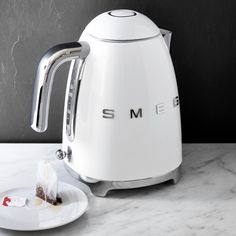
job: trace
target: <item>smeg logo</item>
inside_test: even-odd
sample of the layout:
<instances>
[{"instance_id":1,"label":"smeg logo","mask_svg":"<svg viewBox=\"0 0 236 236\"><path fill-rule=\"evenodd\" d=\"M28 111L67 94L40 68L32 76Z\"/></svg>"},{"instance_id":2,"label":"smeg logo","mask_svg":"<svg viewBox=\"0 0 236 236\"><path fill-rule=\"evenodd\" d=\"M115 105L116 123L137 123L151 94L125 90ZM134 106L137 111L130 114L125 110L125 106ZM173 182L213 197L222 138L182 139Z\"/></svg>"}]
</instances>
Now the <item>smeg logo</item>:
<instances>
[{"instance_id":1,"label":"smeg logo","mask_svg":"<svg viewBox=\"0 0 236 236\"><path fill-rule=\"evenodd\" d=\"M131 109L130 108L129 116L130 114L130 119L137 118L142 118L143 116L143 112L142 108L138 108L137 110ZM115 117L115 110L113 109L104 109L102 110L103 118L110 119L114 119ZM164 103L160 103L155 106L155 108L156 114L159 115L165 112L165 105ZM179 106L179 98L177 95L173 100L173 107L175 107Z\"/></svg>"}]
</instances>

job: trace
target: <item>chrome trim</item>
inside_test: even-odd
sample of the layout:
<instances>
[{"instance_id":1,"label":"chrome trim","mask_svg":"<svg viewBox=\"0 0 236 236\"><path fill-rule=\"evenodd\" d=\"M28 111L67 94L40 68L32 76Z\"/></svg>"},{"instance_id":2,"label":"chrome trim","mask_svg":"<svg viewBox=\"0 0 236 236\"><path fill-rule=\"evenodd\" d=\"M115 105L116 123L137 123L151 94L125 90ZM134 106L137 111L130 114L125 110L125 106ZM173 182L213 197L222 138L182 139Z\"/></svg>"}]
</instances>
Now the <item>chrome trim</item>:
<instances>
[{"instance_id":1,"label":"chrome trim","mask_svg":"<svg viewBox=\"0 0 236 236\"><path fill-rule=\"evenodd\" d=\"M59 160L63 160L67 155L67 153L61 149L58 149L55 154L56 154L57 159Z\"/></svg>"},{"instance_id":2,"label":"chrome trim","mask_svg":"<svg viewBox=\"0 0 236 236\"><path fill-rule=\"evenodd\" d=\"M65 166L67 170L73 177L86 184L90 187L91 191L95 196L104 197L105 197L110 190L121 189L128 189L144 187L153 185L165 182L169 180L172 180L174 184L178 183L178 182L180 178L181 165L175 169L162 176L148 178L144 179L129 181L98 181L97 183L95 179L93 179L94 183L88 183L83 180L78 173L76 172L64 162Z\"/></svg>"},{"instance_id":3,"label":"chrome trim","mask_svg":"<svg viewBox=\"0 0 236 236\"><path fill-rule=\"evenodd\" d=\"M75 125L76 111L78 99L78 95L80 87L80 83L82 78L82 73L84 65L85 59L78 59L72 61L71 64L68 77L69 85L68 97L67 97L65 106L66 112L65 124L66 126L66 132L67 136L70 141L73 141L75 136Z\"/></svg>"},{"instance_id":4,"label":"chrome trim","mask_svg":"<svg viewBox=\"0 0 236 236\"><path fill-rule=\"evenodd\" d=\"M112 14L113 11L111 11L107 13L109 14L109 15L113 17L122 17L120 18L125 17L130 17L138 15L137 14L136 12L132 11L131 10L132 14L132 15L119 16L115 15ZM116 11L116 10L115 9L115 11Z\"/></svg>"},{"instance_id":5,"label":"chrome trim","mask_svg":"<svg viewBox=\"0 0 236 236\"><path fill-rule=\"evenodd\" d=\"M84 59L88 55L89 51L89 45L85 42L74 42L62 44L55 46L48 50L42 58L39 64L36 75L35 82L33 100L32 108L31 125L32 129L38 132L43 132L47 129L48 121L48 116L50 100L52 86L55 73L59 66L65 62L77 59Z\"/></svg>"},{"instance_id":6,"label":"chrome trim","mask_svg":"<svg viewBox=\"0 0 236 236\"><path fill-rule=\"evenodd\" d=\"M164 29L160 29L160 31L164 39L168 49L170 50L171 41L172 33L171 31Z\"/></svg>"},{"instance_id":7,"label":"chrome trim","mask_svg":"<svg viewBox=\"0 0 236 236\"><path fill-rule=\"evenodd\" d=\"M80 175L79 178L80 176L80 178L83 182L88 184L89 183L96 183L100 181L89 177Z\"/></svg>"},{"instance_id":8,"label":"chrome trim","mask_svg":"<svg viewBox=\"0 0 236 236\"><path fill-rule=\"evenodd\" d=\"M131 43L140 41L149 40L157 37L162 33L158 33L158 34L151 37L136 39L127 39L122 40L116 39L118 40L110 39L105 39L94 36L91 34L87 33L89 36L100 41L110 43Z\"/></svg>"},{"instance_id":9,"label":"chrome trim","mask_svg":"<svg viewBox=\"0 0 236 236\"><path fill-rule=\"evenodd\" d=\"M68 162L72 161L71 160L72 152L70 147L68 147L67 150L67 152L62 150L63 149L58 149L55 154L58 160L62 160L66 158L67 158Z\"/></svg>"},{"instance_id":10,"label":"chrome trim","mask_svg":"<svg viewBox=\"0 0 236 236\"><path fill-rule=\"evenodd\" d=\"M168 30L160 28L160 33L157 34L151 37L135 39L126 39L122 40L116 39L118 40L110 39L106 39L100 38L88 33L87 34L91 37L100 41L110 43L131 43L146 40L152 39L158 37L160 35L162 35L166 44L168 49L170 50L170 46L171 42L172 32Z\"/></svg>"}]
</instances>

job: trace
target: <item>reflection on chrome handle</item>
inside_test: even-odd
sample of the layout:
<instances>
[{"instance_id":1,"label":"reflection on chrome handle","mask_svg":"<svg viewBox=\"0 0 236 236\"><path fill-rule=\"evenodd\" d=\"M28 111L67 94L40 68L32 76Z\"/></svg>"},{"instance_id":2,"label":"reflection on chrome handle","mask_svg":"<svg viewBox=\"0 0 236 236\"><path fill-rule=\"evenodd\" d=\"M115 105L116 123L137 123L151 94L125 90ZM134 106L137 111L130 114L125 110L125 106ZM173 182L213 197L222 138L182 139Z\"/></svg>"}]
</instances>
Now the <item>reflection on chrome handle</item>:
<instances>
[{"instance_id":1,"label":"reflection on chrome handle","mask_svg":"<svg viewBox=\"0 0 236 236\"><path fill-rule=\"evenodd\" d=\"M69 140L72 141L74 140L75 132L76 109L77 107L78 97L80 86L83 68L84 63L85 59L76 59L78 60L73 60L71 63L68 79L69 86L68 91L68 96L65 103L66 113L65 121L66 125L66 133Z\"/></svg>"},{"instance_id":2,"label":"reflection on chrome handle","mask_svg":"<svg viewBox=\"0 0 236 236\"><path fill-rule=\"evenodd\" d=\"M164 39L168 49L170 50L171 39L172 33L171 31L163 29L160 29L160 31Z\"/></svg>"},{"instance_id":3,"label":"reflection on chrome handle","mask_svg":"<svg viewBox=\"0 0 236 236\"><path fill-rule=\"evenodd\" d=\"M35 80L33 100L32 109L31 126L35 131L39 132L43 132L47 129L48 121L48 116L50 100L52 86L55 73L59 66L65 62L77 59L84 59L88 55L89 51L89 45L85 42L73 42L71 43L67 43L58 45L48 50L42 58L39 64Z\"/></svg>"}]
</instances>

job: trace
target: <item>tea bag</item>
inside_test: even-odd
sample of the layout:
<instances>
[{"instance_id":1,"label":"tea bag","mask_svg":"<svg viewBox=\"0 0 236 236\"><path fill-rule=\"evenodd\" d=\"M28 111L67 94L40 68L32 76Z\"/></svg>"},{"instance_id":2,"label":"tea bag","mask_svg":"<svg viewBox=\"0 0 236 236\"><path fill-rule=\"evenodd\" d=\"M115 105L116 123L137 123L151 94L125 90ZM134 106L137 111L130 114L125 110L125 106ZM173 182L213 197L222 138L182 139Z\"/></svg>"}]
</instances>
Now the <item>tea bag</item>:
<instances>
[{"instance_id":1,"label":"tea bag","mask_svg":"<svg viewBox=\"0 0 236 236\"><path fill-rule=\"evenodd\" d=\"M43 160L38 163L37 181L36 188L36 196L54 205L56 205L59 203L61 203L61 199L62 198L58 197L58 180L56 172L48 161Z\"/></svg>"}]
</instances>

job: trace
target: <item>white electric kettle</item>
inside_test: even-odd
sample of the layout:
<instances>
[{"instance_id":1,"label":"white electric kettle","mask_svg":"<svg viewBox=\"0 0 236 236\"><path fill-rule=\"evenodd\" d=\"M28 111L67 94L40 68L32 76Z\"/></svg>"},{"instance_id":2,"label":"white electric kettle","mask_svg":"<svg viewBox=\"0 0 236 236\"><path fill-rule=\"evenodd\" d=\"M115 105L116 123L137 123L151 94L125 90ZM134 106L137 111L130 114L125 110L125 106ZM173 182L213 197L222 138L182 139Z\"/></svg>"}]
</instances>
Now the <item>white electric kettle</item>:
<instances>
[{"instance_id":1,"label":"white electric kettle","mask_svg":"<svg viewBox=\"0 0 236 236\"><path fill-rule=\"evenodd\" d=\"M99 15L89 23L83 32L78 42L66 43L53 47L43 56L38 67L35 83L32 113L32 128L38 132L44 132L47 128L49 104L54 75L58 67L66 61L71 61L66 93L63 130L63 141L62 150L57 151L58 159L64 159L66 165L70 171L78 176L90 186L93 193L98 196L105 196L110 189L136 188L155 184L172 179L176 183L179 178L179 171L182 160L180 111L178 93L174 71L168 48L171 34L169 31L160 30L149 18L135 11L129 10L114 10Z\"/></svg>"}]
</instances>

